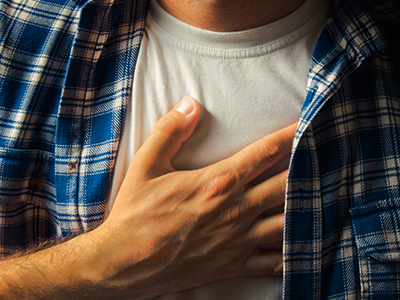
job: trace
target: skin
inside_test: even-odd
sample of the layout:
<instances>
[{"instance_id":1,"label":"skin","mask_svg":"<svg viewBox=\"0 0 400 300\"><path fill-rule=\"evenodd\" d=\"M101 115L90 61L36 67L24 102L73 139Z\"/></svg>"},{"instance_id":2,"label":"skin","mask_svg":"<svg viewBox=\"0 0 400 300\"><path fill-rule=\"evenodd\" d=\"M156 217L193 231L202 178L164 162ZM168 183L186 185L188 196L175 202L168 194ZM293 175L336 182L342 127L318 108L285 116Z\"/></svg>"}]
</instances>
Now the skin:
<instances>
[{"instance_id":1,"label":"skin","mask_svg":"<svg viewBox=\"0 0 400 300\"><path fill-rule=\"evenodd\" d=\"M176 18L186 23L196 27L212 31L225 32L239 31L258 27L279 20L292 12L302 5L306 0L283 0L279 1L275 0L158 0L158 2L165 10Z\"/></svg>"},{"instance_id":2,"label":"skin","mask_svg":"<svg viewBox=\"0 0 400 300\"><path fill-rule=\"evenodd\" d=\"M264 171L275 164L289 153L296 128L295 124L268 136L247 147L232 157L202 169L190 171L176 171L171 164L171 160L182 144L193 132L200 113L199 104L192 98L187 98L182 102L187 102L186 109L182 110L175 109L159 120L154 130L134 157L110 215L97 229L45 250L0 262L0 299L85 299L85 295L90 295L90 299L144 299L161 294L183 290L231 277L277 275L282 273L282 255L280 251L263 251L257 247L264 243L282 240L283 214L266 217L260 214L264 211L283 203L286 178L286 171L254 186L251 181Z\"/></svg>"},{"instance_id":3,"label":"skin","mask_svg":"<svg viewBox=\"0 0 400 300\"><path fill-rule=\"evenodd\" d=\"M20 254L0 260L0 299L144 299L166 293L184 290L231 277L250 276L281 275L282 269L282 253L278 251L264 251L259 249L259 245L282 240L284 216L280 214L266 217L261 213L284 202L287 172L283 172L257 185L251 184L253 179L288 155L296 128L295 124L261 139L229 158L202 169L190 171L178 171L172 167L171 160L182 144L193 132L200 114L199 104L193 98L186 98L174 109L160 120L144 144L135 155L109 217L98 228L43 250ZM304 0L277 1L273 0L206 0L200 1L160 0L160 4L175 17L200 28L217 31L234 31L252 28L272 22L286 15L298 7Z\"/></svg>"}]
</instances>

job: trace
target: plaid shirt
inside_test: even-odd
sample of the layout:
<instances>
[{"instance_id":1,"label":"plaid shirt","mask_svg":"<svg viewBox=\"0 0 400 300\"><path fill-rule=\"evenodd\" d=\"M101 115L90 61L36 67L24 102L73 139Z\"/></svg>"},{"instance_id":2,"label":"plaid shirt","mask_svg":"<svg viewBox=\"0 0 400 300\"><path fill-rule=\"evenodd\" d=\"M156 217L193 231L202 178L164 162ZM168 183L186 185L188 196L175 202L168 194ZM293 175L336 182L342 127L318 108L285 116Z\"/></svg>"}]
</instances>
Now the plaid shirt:
<instances>
[{"instance_id":1,"label":"plaid shirt","mask_svg":"<svg viewBox=\"0 0 400 300\"><path fill-rule=\"evenodd\" d=\"M308 91L294 143L288 182L284 239L284 298L291 299L352 298L359 299L397 298L400 293L400 202L399 194L400 150L400 38L396 35L400 28L400 8L397 0L376 0L373 8L367 8L366 1L337 1L334 11L317 44L309 74ZM102 220L123 122L128 93L130 89L146 16L146 0L127 1L119 0L1 0L0 8L0 254L6 254L16 249L31 246L41 241L95 228Z\"/></svg>"}]
</instances>

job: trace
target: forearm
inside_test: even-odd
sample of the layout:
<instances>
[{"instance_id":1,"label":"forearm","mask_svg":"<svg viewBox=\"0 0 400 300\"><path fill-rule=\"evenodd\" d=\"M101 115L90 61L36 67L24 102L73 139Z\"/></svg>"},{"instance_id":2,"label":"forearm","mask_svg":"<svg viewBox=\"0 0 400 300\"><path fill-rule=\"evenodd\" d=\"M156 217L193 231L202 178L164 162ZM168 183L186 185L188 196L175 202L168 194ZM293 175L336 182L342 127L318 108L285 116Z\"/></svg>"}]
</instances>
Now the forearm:
<instances>
[{"instance_id":1,"label":"forearm","mask_svg":"<svg viewBox=\"0 0 400 300\"><path fill-rule=\"evenodd\" d=\"M167 293L182 291L231 277L246 276L262 276L281 273L282 267L282 253L278 251L261 251L258 246L271 242L282 241L283 214L266 217L262 213L284 202L286 172L278 174L257 185L253 184L254 179L289 154L296 126L290 126L250 145L232 157L202 169L180 172L172 167L171 161L182 144L193 131L200 113L200 108L197 102L188 98L166 116L159 120L156 127L133 158L110 215L100 226L92 231L45 250L0 262L0 299L140 299L145 299Z\"/></svg>"},{"instance_id":2,"label":"forearm","mask_svg":"<svg viewBox=\"0 0 400 300\"><path fill-rule=\"evenodd\" d=\"M33 253L22 255L24 256L13 257L0 261L0 299L85 299L87 294L91 294L90 299L97 299L93 297L95 289L97 276L96 271L93 267L99 265L95 263L96 255L92 250L94 246L89 234L85 234L74 238L64 243Z\"/></svg>"},{"instance_id":3,"label":"forearm","mask_svg":"<svg viewBox=\"0 0 400 300\"><path fill-rule=\"evenodd\" d=\"M146 299L162 294L155 287L169 288L169 279L164 273L163 261L159 259L160 254L154 256L155 250L145 254L137 249L143 249L139 245L135 244L117 228L103 225L94 230L76 237L61 244L33 253L0 261L0 299L5 300L23 299L76 300L85 299L96 300L117 299L121 300ZM118 236L123 237L122 239L115 238Z\"/></svg>"}]
</instances>

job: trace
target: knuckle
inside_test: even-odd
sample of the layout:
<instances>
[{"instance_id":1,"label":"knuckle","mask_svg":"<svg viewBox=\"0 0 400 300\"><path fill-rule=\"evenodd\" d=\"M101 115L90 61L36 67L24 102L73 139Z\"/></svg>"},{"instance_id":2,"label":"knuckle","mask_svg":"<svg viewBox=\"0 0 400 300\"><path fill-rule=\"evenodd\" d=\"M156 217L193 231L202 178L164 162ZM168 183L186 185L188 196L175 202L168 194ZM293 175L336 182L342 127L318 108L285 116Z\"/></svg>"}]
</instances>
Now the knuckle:
<instances>
[{"instance_id":1,"label":"knuckle","mask_svg":"<svg viewBox=\"0 0 400 300\"><path fill-rule=\"evenodd\" d=\"M283 262L281 258L274 266L272 269L272 275L279 276L283 275Z\"/></svg>"},{"instance_id":2,"label":"knuckle","mask_svg":"<svg viewBox=\"0 0 400 300\"><path fill-rule=\"evenodd\" d=\"M234 187L237 180L236 176L233 170L228 171L226 170L221 170L215 175L206 183L205 188L205 195L209 198L213 198L228 194L230 194Z\"/></svg>"},{"instance_id":3,"label":"knuckle","mask_svg":"<svg viewBox=\"0 0 400 300\"><path fill-rule=\"evenodd\" d=\"M259 270L260 274L258 274L264 276L266 275L271 276L269 275L276 276L282 276L283 274L283 263L282 256L278 255L275 255L275 261L271 263L272 264L268 267Z\"/></svg>"},{"instance_id":4,"label":"knuckle","mask_svg":"<svg viewBox=\"0 0 400 300\"><path fill-rule=\"evenodd\" d=\"M156 126L155 124L154 130L159 131L159 132L171 135L175 135L180 129L181 128L175 124L179 124L179 122L182 117L182 116L172 111L157 121Z\"/></svg>"},{"instance_id":5,"label":"knuckle","mask_svg":"<svg viewBox=\"0 0 400 300\"><path fill-rule=\"evenodd\" d=\"M219 216L218 221L217 223L221 226L224 227L224 230L227 236L232 234L238 232L238 230L241 226L241 220L239 211L237 209L233 209L227 208L225 212Z\"/></svg>"},{"instance_id":6,"label":"knuckle","mask_svg":"<svg viewBox=\"0 0 400 300\"><path fill-rule=\"evenodd\" d=\"M260 154L266 162L275 162L281 158L284 153L284 149L282 145L276 140L272 140L261 144L259 151Z\"/></svg>"}]
</instances>

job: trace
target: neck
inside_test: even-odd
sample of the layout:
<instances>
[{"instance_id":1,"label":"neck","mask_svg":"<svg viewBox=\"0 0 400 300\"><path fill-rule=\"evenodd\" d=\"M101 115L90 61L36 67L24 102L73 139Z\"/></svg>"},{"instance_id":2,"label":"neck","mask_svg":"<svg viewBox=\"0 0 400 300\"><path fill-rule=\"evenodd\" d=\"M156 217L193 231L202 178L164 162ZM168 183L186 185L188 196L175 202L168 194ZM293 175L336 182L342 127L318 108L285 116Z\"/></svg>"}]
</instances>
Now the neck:
<instances>
[{"instance_id":1,"label":"neck","mask_svg":"<svg viewBox=\"0 0 400 300\"><path fill-rule=\"evenodd\" d=\"M297 9L306 0L158 0L159 4L170 14L176 18L190 25L200 28L213 31L224 32L240 31L258 27L279 20Z\"/></svg>"}]
</instances>

